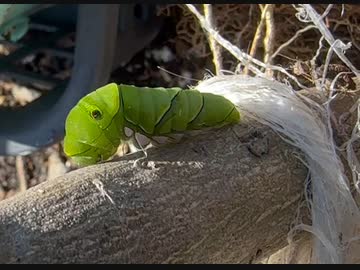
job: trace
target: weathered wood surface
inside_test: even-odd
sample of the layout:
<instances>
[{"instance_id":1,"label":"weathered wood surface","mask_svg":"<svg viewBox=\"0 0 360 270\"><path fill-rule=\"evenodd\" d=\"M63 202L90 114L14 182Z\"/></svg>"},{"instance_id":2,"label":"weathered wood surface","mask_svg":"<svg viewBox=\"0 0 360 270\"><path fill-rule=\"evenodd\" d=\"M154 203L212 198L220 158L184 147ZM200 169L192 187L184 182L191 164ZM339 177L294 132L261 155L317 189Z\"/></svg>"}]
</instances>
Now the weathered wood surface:
<instances>
[{"instance_id":1,"label":"weathered wood surface","mask_svg":"<svg viewBox=\"0 0 360 270\"><path fill-rule=\"evenodd\" d=\"M148 150L148 159L139 166L134 167L134 160L139 154L133 154L116 161L80 169L39 185L21 194L0 202L0 263L7 263L241 263L251 262L262 256L269 255L286 245L286 237L303 194L303 185L308 171L295 156L296 150L285 143L268 128L250 123L210 132L174 145Z\"/></svg>"}]
</instances>

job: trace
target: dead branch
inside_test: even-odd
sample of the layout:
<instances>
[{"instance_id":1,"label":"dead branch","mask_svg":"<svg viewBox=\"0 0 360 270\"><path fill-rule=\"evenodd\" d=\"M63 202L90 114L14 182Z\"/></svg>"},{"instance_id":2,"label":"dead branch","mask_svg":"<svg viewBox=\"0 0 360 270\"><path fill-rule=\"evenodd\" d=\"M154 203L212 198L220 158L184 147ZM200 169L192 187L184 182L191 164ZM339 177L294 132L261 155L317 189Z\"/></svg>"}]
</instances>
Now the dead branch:
<instances>
[{"instance_id":1,"label":"dead branch","mask_svg":"<svg viewBox=\"0 0 360 270\"><path fill-rule=\"evenodd\" d=\"M192 4L185 4L188 8L196 17L204 30L206 30L213 38L215 40L230 53L242 63L249 68L249 70L253 72L259 76L265 76L256 66L252 65L255 64L266 69L267 68L278 71L284 74L302 88L307 88L300 83L296 77L292 75L283 68L279 66L271 65L267 64L267 65L245 53L237 47L223 37L208 25L207 21L205 19L197 10Z\"/></svg>"},{"instance_id":2,"label":"dead branch","mask_svg":"<svg viewBox=\"0 0 360 270\"><path fill-rule=\"evenodd\" d=\"M0 263L6 263L72 263L98 263L103 262L130 263L249 262L270 254L286 245L286 236L302 197L303 185L307 170L294 155L295 151L269 129L249 124L211 132L175 145L149 150L147 161L139 167L134 167L133 162L141 153L127 156L117 161L80 169L39 185L0 203Z\"/></svg>"},{"instance_id":3,"label":"dead branch","mask_svg":"<svg viewBox=\"0 0 360 270\"><path fill-rule=\"evenodd\" d=\"M251 57L255 57L256 51L258 47L258 45L263 34L263 30L265 22L265 15L269 6L270 5L265 5L265 7L263 7L263 4L259 4L261 10L262 10L261 14L260 21L256 29L250 50L249 54ZM244 74L249 74L249 71L247 65L244 69Z\"/></svg>"},{"instance_id":4,"label":"dead branch","mask_svg":"<svg viewBox=\"0 0 360 270\"><path fill-rule=\"evenodd\" d=\"M263 42L264 42L264 63L268 64L272 64L270 59L269 58L273 51L274 45L275 32L274 17L274 4L268 4L265 6L269 6L265 12L266 32L265 35ZM271 69L266 69L266 73L270 78L274 75Z\"/></svg>"},{"instance_id":5,"label":"dead branch","mask_svg":"<svg viewBox=\"0 0 360 270\"><path fill-rule=\"evenodd\" d=\"M27 190L27 185L26 178L25 174L23 157L21 156L17 156L16 159L16 164L17 176L19 184L19 186L18 188L20 192L23 192Z\"/></svg>"},{"instance_id":6,"label":"dead branch","mask_svg":"<svg viewBox=\"0 0 360 270\"><path fill-rule=\"evenodd\" d=\"M218 76L221 73L222 65L221 48L212 37L211 35L207 35L209 44L213 57L213 62L215 67L215 71ZM204 14L205 18L210 26L214 28L217 28L215 27L214 22L212 8L211 4L203 4Z\"/></svg>"}]
</instances>

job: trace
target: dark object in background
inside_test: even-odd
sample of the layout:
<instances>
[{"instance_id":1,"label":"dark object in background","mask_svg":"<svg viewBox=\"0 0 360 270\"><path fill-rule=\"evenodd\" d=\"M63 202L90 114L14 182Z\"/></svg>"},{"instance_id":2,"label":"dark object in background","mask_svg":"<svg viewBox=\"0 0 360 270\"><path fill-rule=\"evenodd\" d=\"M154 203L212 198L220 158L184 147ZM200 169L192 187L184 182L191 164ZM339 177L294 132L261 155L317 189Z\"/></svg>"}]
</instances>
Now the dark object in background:
<instances>
[{"instance_id":1,"label":"dark object in background","mask_svg":"<svg viewBox=\"0 0 360 270\"><path fill-rule=\"evenodd\" d=\"M0 59L0 76L18 80L24 83L34 83L44 89L42 97L25 106L11 109L0 107L0 155L24 155L60 141L64 135L64 125L67 114L80 98L107 82L112 71L122 64L127 62L156 36L161 24L161 20L155 16L155 6L148 4L80 4L78 5L55 5L47 9L42 10L31 16L31 23L51 29L55 29L45 37L34 40L29 40L7 56ZM63 80L54 78L23 69L16 65L21 59L44 49L50 50L54 53L73 58L73 65L70 79ZM75 50L56 49L55 45L58 40L76 30Z\"/></svg>"}]
</instances>

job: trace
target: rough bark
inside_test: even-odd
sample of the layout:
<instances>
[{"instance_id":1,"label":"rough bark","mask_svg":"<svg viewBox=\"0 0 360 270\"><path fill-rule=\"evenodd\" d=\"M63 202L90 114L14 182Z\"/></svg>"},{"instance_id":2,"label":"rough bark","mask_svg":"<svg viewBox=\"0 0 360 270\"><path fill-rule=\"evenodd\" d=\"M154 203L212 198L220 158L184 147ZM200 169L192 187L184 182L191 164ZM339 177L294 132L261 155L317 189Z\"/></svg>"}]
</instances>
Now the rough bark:
<instances>
[{"instance_id":1,"label":"rough bark","mask_svg":"<svg viewBox=\"0 0 360 270\"><path fill-rule=\"evenodd\" d=\"M12 198L0 202L0 263L7 263L247 263L273 253L286 245L286 237L303 195L303 185L308 171L294 155L295 149L285 143L269 129L250 123L205 133L181 143L148 150L148 159L134 167L134 160L142 154L133 154L116 161L80 169L39 185Z\"/></svg>"}]
</instances>

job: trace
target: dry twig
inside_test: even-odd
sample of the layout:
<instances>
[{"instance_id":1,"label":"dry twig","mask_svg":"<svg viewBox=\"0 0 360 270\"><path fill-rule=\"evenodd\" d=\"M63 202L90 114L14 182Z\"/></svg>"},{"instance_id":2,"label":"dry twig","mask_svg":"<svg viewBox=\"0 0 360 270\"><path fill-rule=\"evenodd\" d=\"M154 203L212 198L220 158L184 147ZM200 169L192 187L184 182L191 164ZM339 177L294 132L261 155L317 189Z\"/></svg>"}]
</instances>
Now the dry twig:
<instances>
[{"instance_id":1,"label":"dry twig","mask_svg":"<svg viewBox=\"0 0 360 270\"><path fill-rule=\"evenodd\" d=\"M222 67L222 65L221 48L212 37L212 36L208 34L207 36L209 41L209 45L212 52L213 58L213 62L215 67L215 71L217 75L221 75L220 74ZM203 4L205 18L208 23L212 28L216 29L216 27L214 24L212 8L211 4Z\"/></svg>"},{"instance_id":2,"label":"dry twig","mask_svg":"<svg viewBox=\"0 0 360 270\"><path fill-rule=\"evenodd\" d=\"M19 191L22 192L26 191L27 189L27 183L25 175L24 165L23 158L22 156L17 156L16 159L16 167L17 175L19 186Z\"/></svg>"},{"instance_id":3,"label":"dry twig","mask_svg":"<svg viewBox=\"0 0 360 270\"><path fill-rule=\"evenodd\" d=\"M259 4L259 5L262 10L260 21L257 27L252 43L249 54L250 56L254 57L263 31L265 18L265 13L268 8L268 5L265 5L265 7L262 7L262 4ZM248 75L248 67L245 67L244 72L244 74Z\"/></svg>"},{"instance_id":4,"label":"dry twig","mask_svg":"<svg viewBox=\"0 0 360 270\"><path fill-rule=\"evenodd\" d=\"M268 4L264 5L263 4L259 4L261 11L260 21L256 29L256 31L254 35L252 46L249 53L251 56L255 56L256 50L261 37L262 37L264 27L265 23L265 15L269 7L269 5Z\"/></svg>"},{"instance_id":5,"label":"dry twig","mask_svg":"<svg viewBox=\"0 0 360 270\"><path fill-rule=\"evenodd\" d=\"M350 48L350 44L344 44L339 40L335 40L335 39L329 30L326 26L322 18L325 17L319 15L310 4L299 5L303 8L296 8L299 12L298 19L302 21L307 22L306 20L302 18L306 14L310 19L317 27L320 32L324 37L340 59L347 65L356 76L360 76L360 72L349 60L345 55L344 51ZM329 8L324 12L326 16Z\"/></svg>"},{"instance_id":6,"label":"dry twig","mask_svg":"<svg viewBox=\"0 0 360 270\"><path fill-rule=\"evenodd\" d=\"M189 10L196 16L200 23L203 29L207 31L216 41L226 49L235 57L246 66L248 64L249 69L253 72L260 77L265 77L265 74L258 69L253 63L263 68L270 68L273 70L279 71L295 82L298 86L302 88L307 89L307 87L303 85L299 82L297 78L288 72L283 68L279 66L265 64L259 60L245 53L236 46L235 46L230 42L224 38L217 32L209 26L205 19L197 10L194 5L190 4L186 4Z\"/></svg>"},{"instance_id":7,"label":"dry twig","mask_svg":"<svg viewBox=\"0 0 360 270\"><path fill-rule=\"evenodd\" d=\"M274 53L270 56L269 61L271 61L286 47L290 45L293 41L297 39L300 35L301 34L311 29L313 29L317 27L314 25L310 25L306 27L297 31L294 35L293 37L292 37L287 41L280 46L278 48Z\"/></svg>"},{"instance_id":8,"label":"dry twig","mask_svg":"<svg viewBox=\"0 0 360 270\"><path fill-rule=\"evenodd\" d=\"M265 15L264 15L266 26L266 31L265 36L263 41L264 43L264 51L265 49L264 56L264 60L265 64L272 64L271 62L270 55L271 55L273 51L275 34L274 17L273 18L274 10L274 4L268 4L266 5L267 9L265 10L264 8L264 11ZM266 72L269 77L272 77L273 72L270 68L266 68Z\"/></svg>"}]
</instances>

